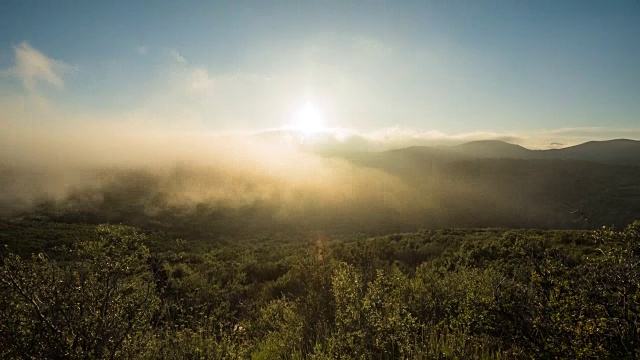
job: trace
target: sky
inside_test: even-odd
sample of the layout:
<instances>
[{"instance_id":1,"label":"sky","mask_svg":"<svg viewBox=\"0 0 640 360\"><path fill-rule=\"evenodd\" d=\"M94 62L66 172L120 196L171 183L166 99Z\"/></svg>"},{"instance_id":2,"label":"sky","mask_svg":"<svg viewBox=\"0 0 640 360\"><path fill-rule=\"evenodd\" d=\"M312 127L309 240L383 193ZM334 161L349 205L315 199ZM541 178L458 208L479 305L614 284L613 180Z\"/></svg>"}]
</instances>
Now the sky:
<instances>
[{"instance_id":1,"label":"sky","mask_svg":"<svg viewBox=\"0 0 640 360\"><path fill-rule=\"evenodd\" d=\"M283 129L335 133L338 139L354 137L395 145L486 138L502 139L543 147L549 143L570 144L591 139L640 138L640 1L634 1L460 0L426 1L106 1L4 1L0 7L0 126L5 128L68 129L87 127L226 134L271 132Z\"/></svg>"}]
</instances>

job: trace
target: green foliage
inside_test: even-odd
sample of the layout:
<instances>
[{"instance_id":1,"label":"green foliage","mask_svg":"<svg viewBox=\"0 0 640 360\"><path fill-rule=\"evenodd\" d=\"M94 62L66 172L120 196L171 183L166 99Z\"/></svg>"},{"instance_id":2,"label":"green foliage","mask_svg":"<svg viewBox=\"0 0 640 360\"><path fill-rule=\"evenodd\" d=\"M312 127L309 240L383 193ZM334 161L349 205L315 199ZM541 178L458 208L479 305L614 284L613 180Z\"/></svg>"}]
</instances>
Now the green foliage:
<instances>
[{"instance_id":1,"label":"green foliage","mask_svg":"<svg viewBox=\"0 0 640 360\"><path fill-rule=\"evenodd\" d=\"M302 314L298 310L294 302L284 299L279 299L271 302L264 307L260 312L256 325L256 332L261 339L252 355L252 359L266 359L287 358L296 352L302 351L304 323L302 318Z\"/></svg>"},{"instance_id":2,"label":"green foliage","mask_svg":"<svg viewBox=\"0 0 640 360\"><path fill-rule=\"evenodd\" d=\"M409 286L407 277L399 271L398 267L392 267L390 271L378 270L376 278L369 286L363 302L363 310L367 323L368 336L371 340L374 357L385 357L389 358L404 357L411 353L412 335L415 331L415 321L409 312L407 304Z\"/></svg>"},{"instance_id":3,"label":"green foliage","mask_svg":"<svg viewBox=\"0 0 640 360\"><path fill-rule=\"evenodd\" d=\"M146 351L145 347L149 339L149 331L158 300L151 274L147 269L148 250L141 244L142 236L131 228L102 226L98 228L99 238L95 241L80 242L72 251L77 261L62 266L41 253L27 260L11 254L4 257L0 275L1 310L0 321L0 345L3 357L56 358L129 358Z\"/></svg>"},{"instance_id":4,"label":"green foliage","mask_svg":"<svg viewBox=\"0 0 640 360\"><path fill-rule=\"evenodd\" d=\"M630 359L640 357L640 221L622 230L606 228L594 232L484 229L470 230L452 229L393 235L368 239L362 237L306 242L280 235L230 241L218 246L182 240L162 243L163 234L146 235L134 229L121 226L84 227L77 233L72 228L53 226L52 231L64 230L67 243L59 244L60 235L48 237L60 247L43 246L43 254L26 255L30 246L19 256L4 250L0 272L0 358L287 359L388 359L611 358ZM83 234L81 241L69 241L69 233ZM153 255L144 244L153 244ZM19 231L31 232L28 225Z\"/></svg>"},{"instance_id":5,"label":"green foliage","mask_svg":"<svg viewBox=\"0 0 640 360\"><path fill-rule=\"evenodd\" d=\"M362 305L364 297L364 286L361 273L356 270L353 266L345 263L338 263L332 276L332 292L334 297L335 307L335 329L332 347L334 352L352 354L354 358L358 358L363 357L366 353L365 325L364 310Z\"/></svg>"}]
</instances>

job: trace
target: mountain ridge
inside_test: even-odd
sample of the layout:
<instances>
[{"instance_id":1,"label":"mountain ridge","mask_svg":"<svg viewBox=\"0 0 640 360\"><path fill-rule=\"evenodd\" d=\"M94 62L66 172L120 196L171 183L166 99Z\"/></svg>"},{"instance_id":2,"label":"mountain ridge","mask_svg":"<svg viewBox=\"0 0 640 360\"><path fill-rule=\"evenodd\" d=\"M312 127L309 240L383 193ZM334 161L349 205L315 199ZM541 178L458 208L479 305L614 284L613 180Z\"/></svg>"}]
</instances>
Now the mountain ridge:
<instances>
[{"instance_id":1,"label":"mountain ridge","mask_svg":"<svg viewBox=\"0 0 640 360\"><path fill-rule=\"evenodd\" d=\"M543 149L537 150L529 149L519 145L500 140L482 140L467 142L459 145L434 147L430 146L413 146L405 148L384 151L383 154L392 154L399 156L410 153L414 158L417 153L425 157L432 157L436 154L440 156L463 157L479 159L486 158L523 159L554 160L570 160L589 161L617 165L640 166L640 141L629 139L613 139L601 141L592 141L557 149Z\"/></svg>"}]
</instances>

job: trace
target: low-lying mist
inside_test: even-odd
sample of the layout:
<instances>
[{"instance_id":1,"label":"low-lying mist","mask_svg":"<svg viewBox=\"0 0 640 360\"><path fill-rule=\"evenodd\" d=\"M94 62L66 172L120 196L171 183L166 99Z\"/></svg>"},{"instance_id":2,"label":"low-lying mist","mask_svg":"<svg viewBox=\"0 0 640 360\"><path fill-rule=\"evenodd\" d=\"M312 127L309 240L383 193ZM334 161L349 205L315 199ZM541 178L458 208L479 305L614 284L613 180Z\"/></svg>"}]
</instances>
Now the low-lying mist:
<instances>
[{"instance_id":1,"label":"low-lying mist","mask_svg":"<svg viewBox=\"0 0 640 360\"><path fill-rule=\"evenodd\" d=\"M638 206L633 199L627 205L616 189L636 189L638 169L563 161L496 159L457 159L453 161L434 161L406 152L374 152L325 156L308 151L292 138L167 132L111 126L77 127L54 131L12 126L0 142L0 216L7 218L51 219L58 221L98 223L122 223L180 233L184 236L215 236L280 231L360 232L371 233L406 231L427 227L591 227L602 224L623 223L635 214L628 211Z\"/></svg>"},{"instance_id":2,"label":"low-lying mist","mask_svg":"<svg viewBox=\"0 0 640 360\"><path fill-rule=\"evenodd\" d=\"M358 166L341 159L329 159L299 150L296 144L246 135L215 135L136 131L113 128L89 128L50 132L14 128L11 135L1 144L0 207L3 218L37 214L62 220L74 221L131 223L135 225L193 229L194 225L210 233L222 233L252 230L291 229L375 227L381 223L399 221L410 214L410 209L426 205L426 201L417 201L416 192L396 177L379 170Z\"/></svg>"}]
</instances>

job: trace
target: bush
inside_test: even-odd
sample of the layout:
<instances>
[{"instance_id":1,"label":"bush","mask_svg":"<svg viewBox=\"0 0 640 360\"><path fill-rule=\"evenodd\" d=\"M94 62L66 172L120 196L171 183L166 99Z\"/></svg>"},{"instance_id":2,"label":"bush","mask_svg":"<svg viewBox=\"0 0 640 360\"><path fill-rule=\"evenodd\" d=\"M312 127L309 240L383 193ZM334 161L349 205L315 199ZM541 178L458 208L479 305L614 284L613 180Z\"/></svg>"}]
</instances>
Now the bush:
<instances>
[{"instance_id":1,"label":"bush","mask_svg":"<svg viewBox=\"0 0 640 360\"><path fill-rule=\"evenodd\" d=\"M158 300L152 275L147 266L148 250L142 244L144 237L132 229L121 226L100 226L98 240L80 242L71 251L76 261L61 264L51 260L43 254L36 255L26 260L11 254L4 256L0 274L0 353L3 358L131 358L142 354L150 337L151 319L157 309Z\"/></svg>"}]
</instances>

